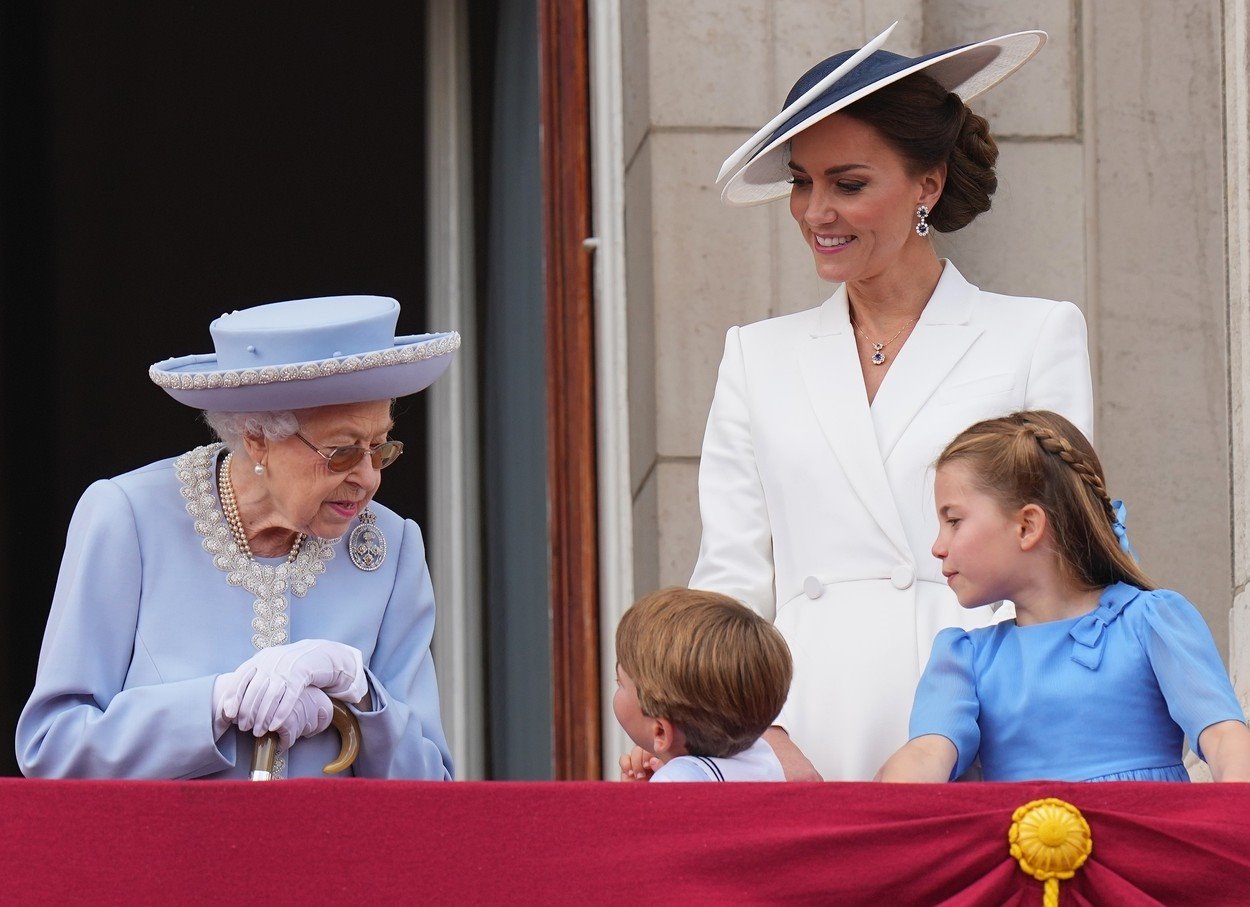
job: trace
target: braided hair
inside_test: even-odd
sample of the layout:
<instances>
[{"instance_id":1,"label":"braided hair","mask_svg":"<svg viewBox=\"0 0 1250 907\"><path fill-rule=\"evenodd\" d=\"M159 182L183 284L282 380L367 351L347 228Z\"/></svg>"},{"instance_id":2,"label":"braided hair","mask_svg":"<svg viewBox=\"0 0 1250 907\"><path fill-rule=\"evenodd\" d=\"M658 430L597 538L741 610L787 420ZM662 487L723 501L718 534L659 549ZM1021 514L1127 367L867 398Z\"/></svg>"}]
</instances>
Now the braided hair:
<instances>
[{"instance_id":1,"label":"braided hair","mask_svg":"<svg viewBox=\"0 0 1250 907\"><path fill-rule=\"evenodd\" d=\"M1068 419L1047 410L1024 411L974 424L952 440L938 458L937 468L956 461L968 464L978 487L999 500L1010 511L1032 503L1044 509L1061 564L1076 582L1088 588L1099 588L1121 581L1147 590L1155 588L1134 560L1121 546L1113 527L1117 519L1098 456L1085 436Z\"/></svg>"}]
</instances>

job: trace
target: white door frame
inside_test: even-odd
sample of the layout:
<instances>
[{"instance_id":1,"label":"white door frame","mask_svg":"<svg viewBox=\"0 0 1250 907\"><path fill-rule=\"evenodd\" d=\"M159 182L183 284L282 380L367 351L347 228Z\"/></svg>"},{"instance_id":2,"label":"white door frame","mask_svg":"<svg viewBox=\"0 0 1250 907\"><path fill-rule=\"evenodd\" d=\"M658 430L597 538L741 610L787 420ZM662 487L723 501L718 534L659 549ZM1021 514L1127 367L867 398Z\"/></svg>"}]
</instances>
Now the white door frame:
<instances>
[{"instance_id":1,"label":"white door frame","mask_svg":"<svg viewBox=\"0 0 1250 907\"><path fill-rule=\"evenodd\" d=\"M616 721L612 708L615 679L615 628L634 597L633 499L630 484L630 449L627 298L625 272L623 86L620 0L590 0L588 8L590 79L593 237L587 241L595 249L594 268L595 373L597 414L600 666L602 763L605 780L618 777L617 760L631 743Z\"/></svg>"},{"instance_id":2,"label":"white door frame","mask_svg":"<svg viewBox=\"0 0 1250 907\"><path fill-rule=\"evenodd\" d=\"M438 672L442 718L459 780L483 779L486 765L486 711L483 628L479 456L475 266L471 177L472 159L468 23L465 5L457 0L427 0L426 13L428 81L426 98L427 282L427 317L430 330L459 330L463 343L446 375L428 390L429 503L427 551L438 607L433 646Z\"/></svg>"}]
</instances>

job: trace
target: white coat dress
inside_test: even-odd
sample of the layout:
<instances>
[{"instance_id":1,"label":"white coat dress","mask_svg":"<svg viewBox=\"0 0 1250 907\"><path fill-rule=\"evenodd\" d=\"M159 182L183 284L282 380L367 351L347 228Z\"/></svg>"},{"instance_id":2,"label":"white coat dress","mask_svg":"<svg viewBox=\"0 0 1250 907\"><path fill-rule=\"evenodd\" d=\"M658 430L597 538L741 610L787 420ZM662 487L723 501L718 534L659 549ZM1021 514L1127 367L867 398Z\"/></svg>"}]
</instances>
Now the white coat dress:
<instances>
[{"instance_id":1,"label":"white coat dress","mask_svg":"<svg viewBox=\"0 0 1250 907\"><path fill-rule=\"evenodd\" d=\"M778 720L826 780L869 780L892 752L906 741L910 706L934 637L941 628L985 626L993 620L990 608L962 609L929 551L939 529L933 501L933 462L953 436L975 422L1027 408L1058 411L1089 435L1092 425L1092 394L1085 322L1080 310L1068 302L991 294L970 285L948 260L937 286L905 345L897 350L872 405L868 403L844 285L819 308L729 329L703 445L698 485L703 536L690 586L728 593L773 620L790 646L796 669L789 699Z\"/></svg>"}]
</instances>

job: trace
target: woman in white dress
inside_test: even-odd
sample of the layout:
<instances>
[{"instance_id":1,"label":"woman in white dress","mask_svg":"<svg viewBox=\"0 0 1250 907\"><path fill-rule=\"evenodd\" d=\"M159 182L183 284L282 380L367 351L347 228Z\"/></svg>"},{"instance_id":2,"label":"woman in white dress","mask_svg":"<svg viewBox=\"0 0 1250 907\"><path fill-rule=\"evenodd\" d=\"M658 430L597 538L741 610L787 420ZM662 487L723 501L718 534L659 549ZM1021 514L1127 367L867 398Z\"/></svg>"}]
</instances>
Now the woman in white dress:
<instances>
[{"instance_id":1,"label":"woman in white dress","mask_svg":"<svg viewBox=\"0 0 1250 907\"><path fill-rule=\"evenodd\" d=\"M704 440L699 479L703 540L690 586L729 594L774 620L792 649L796 671L787 706L766 735L791 779L866 780L905 739L909 709L934 636L945 626L982 626L993 619L990 608L961 610L930 550L938 529L932 503L932 462L949 439L973 422L1021 409L1045 408L1062 413L1088 434L1092 426L1092 396L1084 318L1072 303L982 292L934 252L929 233L958 230L990 207L997 149L986 122L964 103L1013 72L1041 48L1045 33L1027 31L913 59L874 49L838 54L817 65L795 85L782 113L725 163L723 197L730 205L756 204L785 196L821 278L841 286L818 308L729 330Z\"/></svg>"}]
</instances>

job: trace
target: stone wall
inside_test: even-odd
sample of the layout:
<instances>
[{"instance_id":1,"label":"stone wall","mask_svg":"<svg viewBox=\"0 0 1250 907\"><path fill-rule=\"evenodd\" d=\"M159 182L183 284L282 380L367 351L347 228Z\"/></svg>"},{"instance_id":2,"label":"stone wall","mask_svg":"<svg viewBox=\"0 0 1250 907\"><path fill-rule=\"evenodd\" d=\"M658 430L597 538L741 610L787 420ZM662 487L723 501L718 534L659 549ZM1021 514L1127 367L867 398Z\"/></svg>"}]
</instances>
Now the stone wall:
<instances>
[{"instance_id":1,"label":"stone wall","mask_svg":"<svg viewBox=\"0 0 1250 907\"><path fill-rule=\"evenodd\" d=\"M1225 20L1246 3L1170 2L1035 0L1022 18L1019 6L984 0L687 0L622 2L627 277L635 594L688 581L700 535L695 483L702 435L726 328L819 304L833 288L819 282L784 204L737 210L721 205L713 182L721 161L776 111L795 78L828 53L860 44L897 18L890 49L916 53L1027 28L1043 28L1051 38L1036 60L972 105L988 117L1001 146L1000 185L992 212L937 245L971 281L993 291L1071 299L1087 313L1095 375L1096 437L1113 493L1129 502L1129 530L1148 573L1196 601L1225 653L1234 587L1230 449L1245 462L1246 437L1232 445L1229 404L1245 407L1244 353L1233 335L1237 377L1230 383L1229 276L1225 190Z\"/></svg>"},{"instance_id":2,"label":"stone wall","mask_svg":"<svg viewBox=\"0 0 1250 907\"><path fill-rule=\"evenodd\" d=\"M1250 4L1245 0L1229 0L1224 5L1224 61L1226 77L1225 122L1228 274L1229 290L1230 409L1233 566L1232 585L1234 596L1230 634L1230 667L1236 689L1245 705L1250 705L1250 517L1250 81L1245 74L1250 70Z\"/></svg>"}]
</instances>

